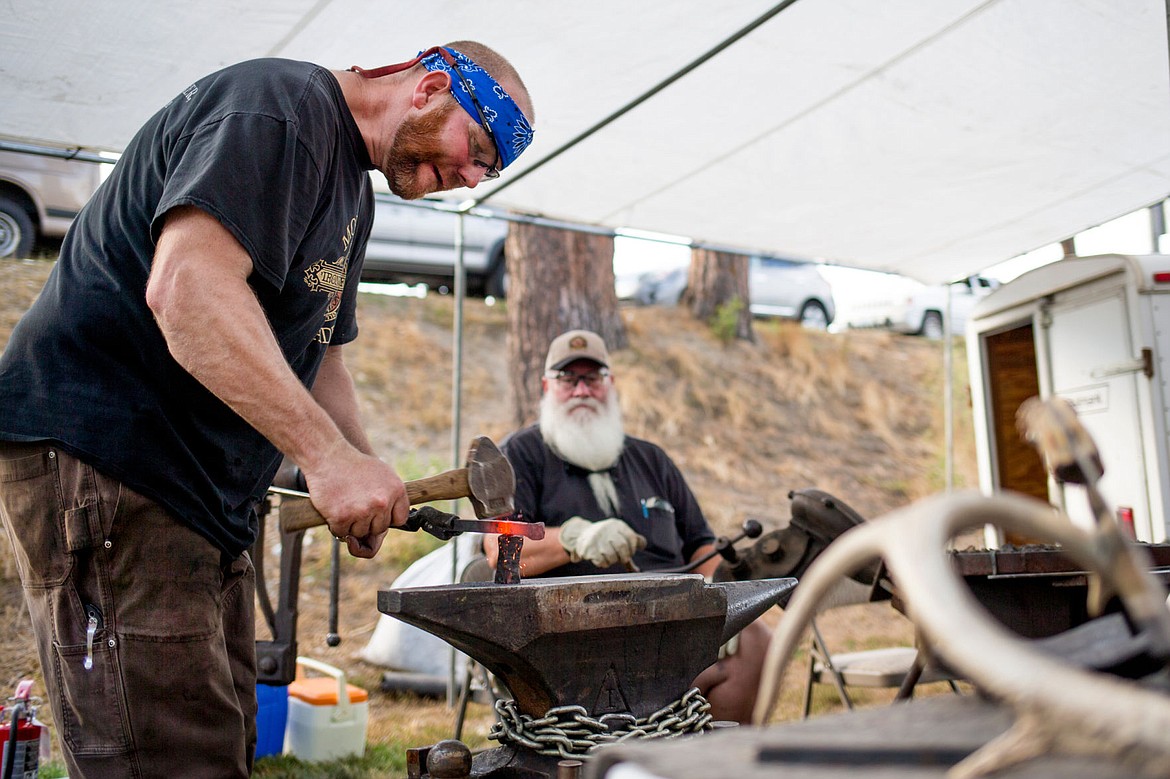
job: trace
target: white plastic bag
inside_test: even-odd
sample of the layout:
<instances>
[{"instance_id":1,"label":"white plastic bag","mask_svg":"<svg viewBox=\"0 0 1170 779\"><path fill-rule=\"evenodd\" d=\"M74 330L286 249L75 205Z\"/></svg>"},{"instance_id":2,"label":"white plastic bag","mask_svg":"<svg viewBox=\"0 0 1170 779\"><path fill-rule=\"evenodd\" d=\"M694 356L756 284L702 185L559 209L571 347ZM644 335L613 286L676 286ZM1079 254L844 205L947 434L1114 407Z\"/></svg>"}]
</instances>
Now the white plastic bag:
<instances>
[{"instance_id":1,"label":"white plastic bag","mask_svg":"<svg viewBox=\"0 0 1170 779\"><path fill-rule=\"evenodd\" d=\"M450 668L450 645L442 639L383 613L379 619L372 636L361 654L362 659L370 663L398 671L440 676L448 675ZM415 561L393 582L391 589L453 584L451 543L457 544L458 556L457 575L461 576L474 557L482 554L479 534L463 534ZM456 651L456 672L461 678L466 668L466 656Z\"/></svg>"}]
</instances>

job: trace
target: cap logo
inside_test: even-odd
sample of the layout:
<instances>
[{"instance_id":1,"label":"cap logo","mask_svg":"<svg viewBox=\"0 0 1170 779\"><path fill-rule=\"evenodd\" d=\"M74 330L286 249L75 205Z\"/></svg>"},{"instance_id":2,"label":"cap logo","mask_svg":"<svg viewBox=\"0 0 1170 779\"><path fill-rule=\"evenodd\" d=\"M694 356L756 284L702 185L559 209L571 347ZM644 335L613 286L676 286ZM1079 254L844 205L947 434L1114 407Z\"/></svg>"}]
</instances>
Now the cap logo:
<instances>
[{"instance_id":1,"label":"cap logo","mask_svg":"<svg viewBox=\"0 0 1170 779\"><path fill-rule=\"evenodd\" d=\"M584 350L587 346L586 339L582 336L574 336L569 343L569 348L576 350Z\"/></svg>"}]
</instances>

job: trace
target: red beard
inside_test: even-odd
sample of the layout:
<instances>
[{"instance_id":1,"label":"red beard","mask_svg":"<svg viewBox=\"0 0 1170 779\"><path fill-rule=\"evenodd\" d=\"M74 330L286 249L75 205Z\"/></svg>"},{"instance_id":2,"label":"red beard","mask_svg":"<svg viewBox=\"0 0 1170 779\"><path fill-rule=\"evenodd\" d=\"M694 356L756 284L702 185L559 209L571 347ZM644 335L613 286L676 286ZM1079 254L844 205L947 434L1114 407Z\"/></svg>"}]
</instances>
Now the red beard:
<instances>
[{"instance_id":1,"label":"red beard","mask_svg":"<svg viewBox=\"0 0 1170 779\"><path fill-rule=\"evenodd\" d=\"M387 170L384 171L391 191L404 199L415 199L442 189L437 182L433 188L427 188L418 181L418 170L420 165L432 165L443 156L438 139L452 110L462 110L453 98L449 98L439 109L427 114L405 119L395 136L388 155Z\"/></svg>"}]
</instances>

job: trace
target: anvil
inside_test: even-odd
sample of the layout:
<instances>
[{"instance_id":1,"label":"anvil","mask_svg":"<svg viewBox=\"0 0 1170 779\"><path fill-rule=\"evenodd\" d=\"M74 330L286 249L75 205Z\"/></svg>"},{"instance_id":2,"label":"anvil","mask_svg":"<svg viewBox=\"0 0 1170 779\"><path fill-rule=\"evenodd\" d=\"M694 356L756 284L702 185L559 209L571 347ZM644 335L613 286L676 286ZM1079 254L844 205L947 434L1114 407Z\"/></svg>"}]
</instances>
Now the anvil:
<instances>
[{"instance_id":1,"label":"anvil","mask_svg":"<svg viewBox=\"0 0 1170 779\"><path fill-rule=\"evenodd\" d=\"M382 591L378 598L379 611L439 636L487 668L507 685L521 713L541 718L549 708L565 705L581 705L592 715L628 712L641 719L680 698L700 671L717 661L719 647L773 605L785 604L797 581L791 578L708 583L700 575L647 573L531 579L507 586L484 582Z\"/></svg>"}]
</instances>

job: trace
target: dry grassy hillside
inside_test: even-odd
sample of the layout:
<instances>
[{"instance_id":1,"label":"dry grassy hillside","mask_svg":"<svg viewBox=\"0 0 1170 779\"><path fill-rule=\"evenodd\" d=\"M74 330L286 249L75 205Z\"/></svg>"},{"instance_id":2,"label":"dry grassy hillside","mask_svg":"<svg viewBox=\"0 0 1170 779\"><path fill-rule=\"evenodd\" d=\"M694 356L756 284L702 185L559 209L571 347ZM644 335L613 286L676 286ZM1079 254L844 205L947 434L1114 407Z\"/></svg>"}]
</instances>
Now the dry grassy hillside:
<instances>
[{"instance_id":1,"label":"dry grassy hillside","mask_svg":"<svg viewBox=\"0 0 1170 779\"><path fill-rule=\"evenodd\" d=\"M625 308L623 312L631 347L614 354L614 369L629 431L660 443L680 465L717 529L729 529L748 517L784 519L789 489L816 487L838 495L864 515L873 516L944 488L942 348L936 343L875 331L854 331L838 334L811 333L788 323L756 321L757 343L721 344L709 327L676 308ZM433 297L425 301L369 296L362 304L363 337L350 349L349 361L362 395L363 410L380 452L409 468L422 465L440 468L451 465L451 299ZM507 399L506 312L471 300L465 309L463 439L482 433L497 438L508 432L511 412ZM976 479L966 399L965 362L961 352L956 356L957 420L956 484L971 485Z\"/></svg>"},{"instance_id":2,"label":"dry grassy hillside","mask_svg":"<svg viewBox=\"0 0 1170 779\"><path fill-rule=\"evenodd\" d=\"M624 308L630 347L613 355L629 431L660 443L682 468L717 532L733 531L748 516L776 525L787 520L787 491L812 486L834 494L870 518L944 488L942 351L938 344L874 331L827 334L807 332L788 324L756 322L757 342L723 345L706 325L675 309ZM359 305L363 336L347 351L374 446L409 479L444 470L452 465L451 398L453 301L436 295L423 300L365 295ZM340 647L325 646L328 587L328 536L308 531L301 587L300 651L347 669L351 680L371 690L370 743L388 744L395 753L451 735L451 713L444 705L377 691L381 670L356 659L377 622L376 595L412 560L433 546L422 536L392 533L377 561L344 560ZM509 431L511 414L507 399L506 310L471 300L465 310L462 446L476 433L499 439ZM0 685L10 690L19 678L39 675L8 544L0 540ZM0 345L41 287L51 263L3 261L0 266ZM855 611L821 627L844 632L851 648L909 639L909 628L886 611L862 617ZM960 351L955 361L958 415L956 422L956 485L971 486L976 480L966 397L965 361ZM478 706L470 740L482 742L488 715ZM269 570L276 570L275 548L269 548ZM833 706L829 695L817 706Z\"/></svg>"}]
</instances>

